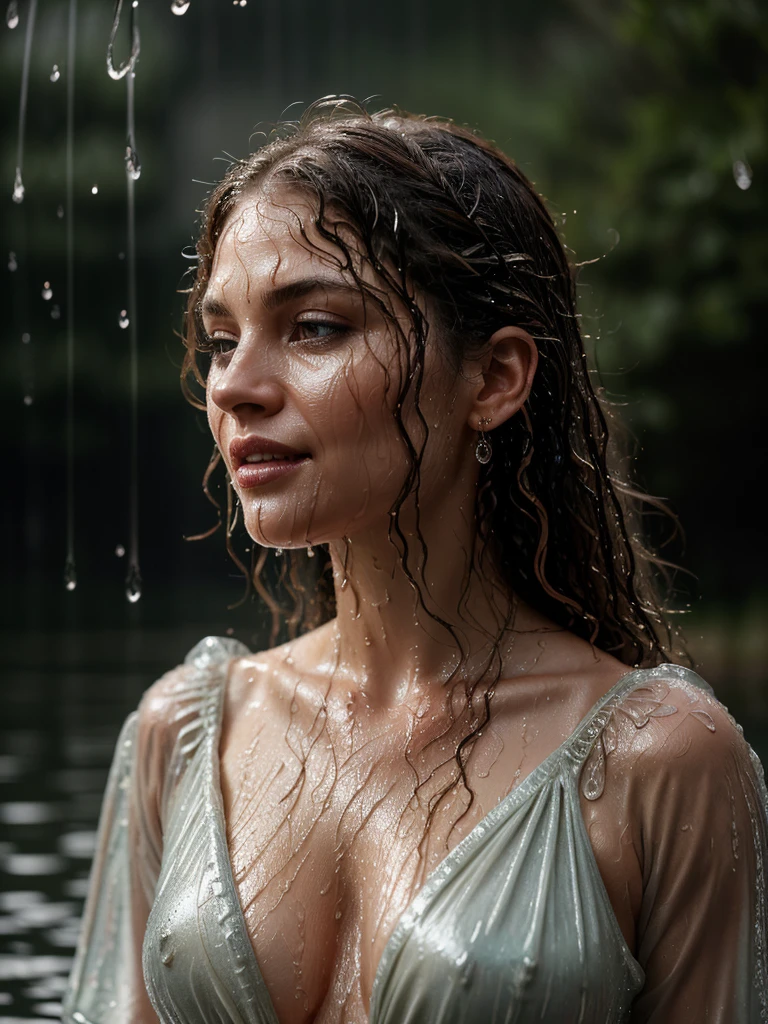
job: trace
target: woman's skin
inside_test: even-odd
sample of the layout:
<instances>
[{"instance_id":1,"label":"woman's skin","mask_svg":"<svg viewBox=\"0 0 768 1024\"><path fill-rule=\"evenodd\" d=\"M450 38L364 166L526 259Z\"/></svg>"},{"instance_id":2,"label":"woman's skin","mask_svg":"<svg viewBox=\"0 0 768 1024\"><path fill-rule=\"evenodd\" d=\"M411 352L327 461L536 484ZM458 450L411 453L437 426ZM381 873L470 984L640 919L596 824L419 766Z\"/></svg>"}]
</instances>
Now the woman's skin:
<instances>
[{"instance_id":1,"label":"woman's skin","mask_svg":"<svg viewBox=\"0 0 768 1024\"><path fill-rule=\"evenodd\" d=\"M429 553L423 580L414 501L408 498L399 517L410 547L409 563L430 612L455 628L468 659L451 687L444 684L460 660L451 634L422 609L389 536L390 514L405 477L408 457L393 416L404 344L370 299L364 302L349 272L339 268L340 252L314 233L312 203L296 193L253 191L240 198L219 239L203 307L205 330L222 349L213 357L207 387L208 420L240 501L248 534L260 545L288 548L327 543L334 571L337 618L290 644L234 662L228 687L221 747L221 778L234 874L254 949L281 1021L367 1021L375 970L392 929L430 871L512 788L565 739L598 698L629 670L626 665L545 619L492 580L474 574L465 594L465 575L476 538L473 514L479 468L474 451L481 423L489 433L520 410L529 393L537 362L536 345L527 332L511 323L490 336L483 356L455 372L441 354L435 329L428 336L420 408L429 427L419 486L419 526ZM474 803L460 784L438 807L419 855L429 804L455 775L455 746L483 716L482 688L469 709L461 679L476 678L511 601L515 604L512 626L503 636L501 677L493 692L491 725L482 731L466 766ZM639 867L619 839L603 829L592 844L612 905L631 949L641 886ZM284 444L311 458L273 482L250 487L240 485L230 453L231 440L256 434ZM401 411L417 448L425 435L413 405ZM356 270L371 286L383 288L362 259ZM312 279L324 281L308 290L297 284ZM405 310L393 307L407 332ZM416 297L429 322L430 305Z\"/></svg>"}]
</instances>

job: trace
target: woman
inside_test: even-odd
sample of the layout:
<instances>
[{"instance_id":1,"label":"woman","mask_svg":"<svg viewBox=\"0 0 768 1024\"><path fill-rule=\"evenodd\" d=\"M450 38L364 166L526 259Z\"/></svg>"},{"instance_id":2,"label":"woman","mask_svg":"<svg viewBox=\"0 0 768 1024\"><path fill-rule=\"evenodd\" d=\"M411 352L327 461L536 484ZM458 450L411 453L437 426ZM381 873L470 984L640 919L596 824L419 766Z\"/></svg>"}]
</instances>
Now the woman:
<instances>
[{"instance_id":1,"label":"woman","mask_svg":"<svg viewBox=\"0 0 768 1024\"><path fill-rule=\"evenodd\" d=\"M575 308L573 276L552 221L530 183L496 147L453 124L331 100L312 105L300 125L233 167L208 198L188 307L185 369L203 385L209 424L231 485L227 535L240 514L252 542L250 576L273 615L272 647L256 655L227 638L208 638L148 691L120 738L109 783L80 946L64 1008L67 1021L110 1021L428 1024L468 1022L753 1022L766 1015L766 794L761 767L732 718L695 673L678 665L656 592L654 558L641 546L630 485L609 463L607 420L590 382ZM289 639L275 647L284 617Z\"/></svg>"}]
</instances>

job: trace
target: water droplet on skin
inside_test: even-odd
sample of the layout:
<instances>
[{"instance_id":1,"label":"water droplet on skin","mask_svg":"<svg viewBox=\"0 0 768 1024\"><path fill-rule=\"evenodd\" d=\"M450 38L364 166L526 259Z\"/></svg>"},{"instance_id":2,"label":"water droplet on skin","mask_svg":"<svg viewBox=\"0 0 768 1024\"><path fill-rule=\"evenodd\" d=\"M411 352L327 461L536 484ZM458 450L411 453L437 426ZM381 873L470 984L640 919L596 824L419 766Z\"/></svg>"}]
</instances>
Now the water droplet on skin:
<instances>
[{"instance_id":1,"label":"water droplet on skin","mask_svg":"<svg viewBox=\"0 0 768 1024\"><path fill-rule=\"evenodd\" d=\"M94 184L91 188L91 193L94 195L98 194L98 185Z\"/></svg>"},{"instance_id":2,"label":"water droplet on skin","mask_svg":"<svg viewBox=\"0 0 768 1024\"><path fill-rule=\"evenodd\" d=\"M12 251L9 253L8 268L9 271L14 272L18 269L18 265L15 253Z\"/></svg>"},{"instance_id":3,"label":"water droplet on skin","mask_svg":"<svg viewBox=\"0 0 768 1024\"><path fill-rule=\"evenodd\" d=\"M115 553L116 557L120 558L124 557L125 553L125 549L123 545L118 544L115 549Z\"/></svg>"},{"instance_id":4,"label":"water droplet on skin","mask_svg":"<svg viewBox=\"0 0 768 1024\"><path fill-rule=\"evenodd\" d=\"M47 301L51 299L53 294L51 289L50 282L46 281L44 284L41 294L43 299Z\"/></svg>"},{"instance_id":5,"label":"water droplet on skin","mask_svg":"<svg viewBox=\"0 0 768 1024\"><path fill-rule=\"evenodd\" d=\"M60 307L58 305L54 305L51 310L50 314L52 319L59 319L61 315Z\"/></svg>"},{"instance_id":6,"label":"water droplet on skin","mask_svg":"<svg viewBox=\"0 0 768 1024\"><path fill-rule=\"evenodd\" d=\"M77 584L77 578L74 560L68 558L65 564L64 576L65 588L69 591L74 591Z\"/></svg>"},{"instance_id":7,"label":"water droplet on skin","mask_svg":"<svg viewBox=\"0 0 768 1024\"><path fill-rule=\"evenodd\" d=\"M126 310L121 310L119 320L119 324L120 328L124 329L128 327L130 322Z\"/></svg>"},{"instance_id":8,"label":"water droplet on skin","mask_svg":"<svg viewBox=\"0 0 768 1024\"><path fill-rule=\"evenodd\" d=\"M342 915L342 911L338 908L335 913L335 919L338 920L340 919Z\"/></svg>"},{"instance_id":9,"label":"water droplet on skin","mask_svg":"<svg viewBox=\"0 0 768 1024\"><path fill-rule=\"evenodd\" d=\"M174 15L180 16L186 13L190 5L190 0L173 0L171 6L171 10Z\"/></svg>"},{"instance_id":10,"label":"water droplet on skin","mask_svg":"<svg viewBox=\"0 0 768 1024\"><path fill-rule=\"evenodd\" d=\"M126 596L129 602L133 604L140 600L142 592L142 580L137 566L131 565L126 581Z\"/></svg>"},{"instance_id":11,"label":"water droplet on skin","mask_svg":"<svg viewBox=\"0 0 768 1024\"><path fill-rule=\"evenodd\" d=\"M6 24L9 29L14 29L18 26L19 20L17 0L11 0L8 6L6 14Z\"/></svg>"},{"instance_id":12,"label":"water droplet on skin","mask_svg":"<svg viewBox=\"0 0 768 1024\"><path fill-rule=\"evenodd\" d=\"M138 155L133 147L127 145L125 159L127 172L132 180L139 180L141 173L141 165Z\"/></svg>"},{"instance_id":13,"label":"water droplet on skin","mask_svg":"<svg viewBox=\"0 0 768 1024\"><path fill-rule=\"evenodd\" d=\"M64 215L64 207L60 204L57 209L57 216L59 219L63 219Z\"/></svg>"},{"instance_id":14,"label":"water droplet on skin","mask_svg":"<svg viewBox=\"0 0 768 1024\"><path fill-rule=\"evenodd\" d=\"M291 704L290 709L292 713L296 713L298 710L298 705L296 701L293 701Z\"/></svg>"},{"instance_id":15,"label":"water droplet on skin","mask_svg":"<svg viewBox=\"0 0 768 1024\"><path fill-rule=\"evenodd\" d=\"M51 72L49 77L51 82L56 83L60 78L60 71L58 65L54 64Z\"/></svg>"},{"instance_id":16,"label":"water droplet on skin","mask_svg":"<svg viewBox=\"0 0 768 1024\"><path fill-rule=\"evenodd\" d=\"M25 395L23 399L24 404L27 406L31 406L33 403L33 397L30 395Z\"/></svg>"},{"instance_id":17,"label":"water droplet on skin","mask_svg":"<svg viewBox=\"0 0 768 1024\"><path fill-rule=\"evenodd\" d=\"M16 169L12 197L14 202L18 204L23 201L25 194L25 188L22 181L21 173L21 169L17 167Z\"/></svg>"}]
</instances>

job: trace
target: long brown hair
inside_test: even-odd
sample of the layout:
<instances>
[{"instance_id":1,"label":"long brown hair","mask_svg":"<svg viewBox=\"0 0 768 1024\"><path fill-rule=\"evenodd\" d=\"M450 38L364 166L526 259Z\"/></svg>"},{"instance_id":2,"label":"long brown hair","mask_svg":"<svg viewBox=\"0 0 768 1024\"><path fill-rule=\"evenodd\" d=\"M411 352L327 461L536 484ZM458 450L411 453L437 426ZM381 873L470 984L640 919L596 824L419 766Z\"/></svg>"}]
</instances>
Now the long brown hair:
<instances>
[{"instance_id":1,"label":"long brown hair","mask_svg":"<svg viewBox=\"0 0 768 1024\"><path fill-rule=\"evenodd\" d=\"M410 577L408 541L399 527L399 511L408 496L418 492L422 444L415 445L398 413L409 394L418 409L427 325L413 297L418 293L429 298L437 335L457 368L465 357L479 353L494 330L512 323L529 330L538 345L539 363L530 396L519 413L492 431L493 458L481 471L475 513L483 551L475 570L482 573L491 558L512 592L557 623L632 666L651 666L685 656L661 597L668 566L642 541L640 511L644 500L663 508L632 486L617 440L612 408L594 389L580 331L575 292L576 274L542 198L514 162L489 141L450 121L389 109L372 112L344 96L315 101L299 121L281 125L261 150L233 164L204 204L193 287L189 291L184 336L183 388L190 401L201 407L190 386L190 376L206 386L197 356L207 348L200 312L218 237L241 195L282 184L309 196L316 211L315 230L340 251L344 269L355 272L349 244L338 230L343 220L378 278L409 310L412 322L395 414L410 456L410 471L391 514L390 536ZM253 549L249 568L233 553L232 529L237 513L228 487L227 545L273 614L273 644L281 627L291 636L333 616L333 591L317 560L310 562L304 549L285 552L270 572L267 549ZM358 286L396 326L389 308L358 276ZM456 757L464 778L461 749ZM423 547L421 578L428 551ZM430 428L421 416L425 439Z\"/></svg>"}]
</instances>

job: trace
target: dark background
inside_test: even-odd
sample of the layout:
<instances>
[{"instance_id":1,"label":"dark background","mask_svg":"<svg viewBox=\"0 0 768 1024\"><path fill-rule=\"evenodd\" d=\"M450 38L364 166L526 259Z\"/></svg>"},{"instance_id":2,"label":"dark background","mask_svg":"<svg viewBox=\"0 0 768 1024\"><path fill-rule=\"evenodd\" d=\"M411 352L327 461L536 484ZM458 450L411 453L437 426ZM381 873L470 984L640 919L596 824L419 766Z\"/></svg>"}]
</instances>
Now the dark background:
<instances>
[{"instance_id":1,"label":"dark background","mask_svg":"<svg viewBox=\"0 0 768 1024\"><path fill-rule=\"evenodd\" d=\"M203 416L185 404L178 386L186 247L194 243L197 209L228 158L249 153L282 115L292 118L317 96L340 92L453 118L481 130L514 157L548 200L574 261L585 261L579 287L585 334L602 382L618 403L634 438L637 476L643 488L667 498L687 536L664 551L685 567L674 596L696 663L741 722L758 751L768 751L767 536L760 480L765 473L767 252L768 27L765 5L752 0L515 0L394 0L386 5L302 0L193 0L184 16L172 15L169 0L140 0L141 55L136 71L136 144L143 170L136 184L139 378L139 530L143 596L134 606L125 599L126 560L114 552L128 546L130 401L128 333L117 323L126 303L125 83L108 78L104 59L113 10L108 0L79 0L75 120L75 550L79 585L72 593L64 589L66 481L66 226L56 209L65 202L66 0L40 0L31 64L24 165L25 201L12 203L23 45L28 5L24 0L18 27L0 34L2 245L0 562L1 572L0 825L0 1020L55 1016L80 912L100 795L117 729L146 686L205 634L232 632L253 647L264 642L257 606L229 609L243 588L219 534L196 544L183 541L216 521L199 485L212 447ZM127 18L116 43L116 60L127 55ZM43 282L51 281L52 300L42 299Z\"/></svg>"}]
</instances>

